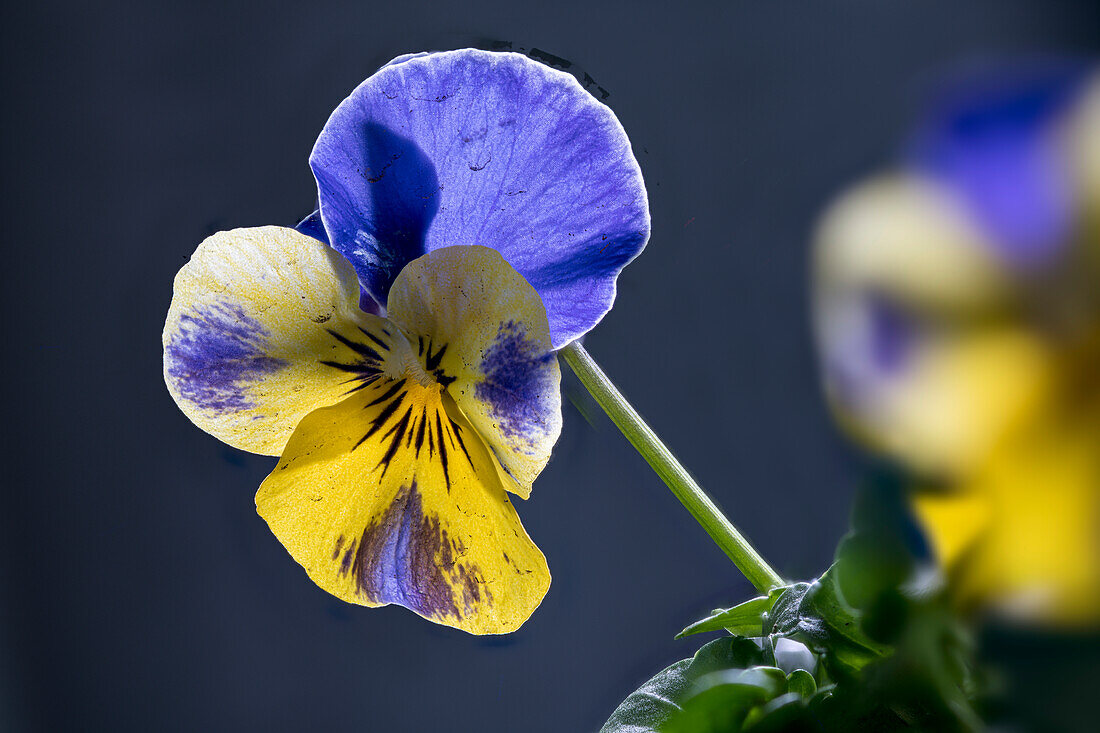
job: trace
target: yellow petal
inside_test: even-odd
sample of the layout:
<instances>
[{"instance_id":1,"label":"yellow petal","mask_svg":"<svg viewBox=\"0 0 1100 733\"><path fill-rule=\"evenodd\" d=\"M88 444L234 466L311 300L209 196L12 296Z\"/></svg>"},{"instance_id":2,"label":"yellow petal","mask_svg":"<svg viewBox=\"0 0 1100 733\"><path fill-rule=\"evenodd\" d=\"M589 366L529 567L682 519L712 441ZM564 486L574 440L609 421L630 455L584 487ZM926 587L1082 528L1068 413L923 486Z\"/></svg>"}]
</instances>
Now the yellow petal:
<instances>
[{"instance_id":1,"label":"yellow petal","mask_svg":"<svg viewBox=\"0 0 1100 733\"><path fill-rule=\"evenodd\" d=\"M517 629L538 606L551 581L543 555L527 535L505 491L484 442L439 385L385 377L371 383L337 405L315 411L304 419L292 436L277 467L256 494L257 509L286 548L320 587L347 601L368 606L400 604L433 621L477 634L504 633Z\"/></svg>"},{"instance_id":2,"label":"yellow petal","mask_svg":"<svg viewBox=\"0 0 1100 733\"><path fill-rule=\"evenodd\" d=\"M533 481L546 464L561 430L560 369L552 349L546 313L538 294L495 250L479 246L455 246L435 250L405 266L389 293L388 316L410 334L419 336L418 349L428 372L437 372L448 385L447 391L480 434L503 471L502 480L508 490L527 498Z\"/></svg>"},{"instance_id":3,"label":"yellow petal","mask_svg":"<svg viewBox=\"0 0 1100 733\"><path fill-rule=\"evenodd\" d=\"M196 425L233 446L260 454L279 455L298 422L313 409L338 402L349 390L380 372L393 329L382 319L362 313L358 308L359 288L353 268L334 250L293 230L274 226L221 232L205 240L176 276L173 297L163 334L165 382L180 408Z\"/></svg>"},{"instance_id":4,"label":"yellow petal","mask_svg":"<svg viewBox=\"0 0 1100 733\"><path fill-rule=\"evenodd\" d=\"M950 571L956 596L966 604L992 607L1018 618L1067 626L1100 627L1100 375L1100 330L1058 354L1053 387L1041 410L995 443L982 464L950 486L951 492L915 496L915 506L942 564Z\"/></svg>"},{"instance_id":5,"label":"yellow petal","mask_svg":"<svg viewBox=\"0 0 1100 733\"><path fill-rule=\"evenodd\" d=\"M1013 617L1068 626L1095 626L1100 624L1100 414L1088 420L1060 418L1035 424L995 448L984 466L951 494L918 496L914 505L939 557L952 576L955 593L964 603L993 607Z\"/></svg>"},{"instance_id":6,"label":"yellow petal","mask_svg":"<svg viewBox=\"0 0 1100 733\"><path fill-rule=\"evenodd\" d=\"M995 255L996 251L959 203L948 192L931 182L910 174L879 177L850 190L828 208L817 231L814 256L816 308L824 318L849 298L879 292L926 313L954 313L998 308L1012 297L1012 278Z\"/></svg>"},{"instance_id":7,"label":"yellow petal","mask_svg":"<svg viewBox=\"0 0 1100 733\"><path fill-rule=\"evenodd\" d=\"M1050 355L1042 342L1022 329L1002 328L970 333L947 333L929 337L917 346L906 367L879 388L862 407L860 429L869 441L920 471L933 474L965 475L983 462L988 452L1007 434L1031 418L1049 396L1051 387Z\"/></svg>"}]
</instances>

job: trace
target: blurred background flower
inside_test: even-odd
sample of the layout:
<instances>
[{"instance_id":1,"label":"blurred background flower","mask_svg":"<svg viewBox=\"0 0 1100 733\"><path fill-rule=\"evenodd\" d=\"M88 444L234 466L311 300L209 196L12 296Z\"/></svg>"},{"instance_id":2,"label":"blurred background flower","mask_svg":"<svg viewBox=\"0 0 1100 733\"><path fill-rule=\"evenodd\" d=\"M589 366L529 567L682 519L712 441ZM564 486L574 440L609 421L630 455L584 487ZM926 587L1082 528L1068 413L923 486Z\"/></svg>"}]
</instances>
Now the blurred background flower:
<instances>
[{"instance_id":1,"label":"blurred background flower","mask_svg":"<svg viewBox=\"0 0 1100 733\"><path fill-rule=\"evenodd\" d=\"M991 608L1005 617L1068 627L1094 626L1100 619L1100 74L1085 65L1058 61L978 69L959 75L938 90L906 147L903 163L846 191L825 213L818 228L814 262L815 324L826 393L839 422L863 443L907 467L915 478L911 501L956 599L965 608Z\"/></svg>"}]
</instances>

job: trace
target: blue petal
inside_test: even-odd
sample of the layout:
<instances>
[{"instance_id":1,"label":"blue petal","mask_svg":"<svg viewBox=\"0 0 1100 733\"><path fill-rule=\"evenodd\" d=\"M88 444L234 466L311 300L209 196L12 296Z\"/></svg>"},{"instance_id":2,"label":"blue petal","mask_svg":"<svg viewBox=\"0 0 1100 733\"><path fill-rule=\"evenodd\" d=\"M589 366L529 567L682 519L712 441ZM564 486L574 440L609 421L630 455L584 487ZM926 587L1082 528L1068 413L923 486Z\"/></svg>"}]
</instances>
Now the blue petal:
<instances>
[{"instance_id":1,"label":"blue petal","mask_svg":"<svg viewBox=\"0 0 1100 733\"><path fill-rule=\"evenodd\" d=\"M322 242L326 245L330 244L329 238L321 219L320 211L316 210L296 225L295 229L299 232ZM361 288L359 302L360 309L367 313L375 315L384 315L383 309L366 290ZM396 60L390 63L396 63Z\"/></svg>"},{"instance_id":2,"label":"blue petal","mask_svg":"<svg viewBox=\"0 0 1100 733\"><path fill-rule=\"evenodd\" d=\"M1046 262L1066 241L1075 216L1072 186L1063 150L1059 150L1055 126L1084 79L1086 67L1066 63L1012 69L965 79L944 91L915 138L911 151L918 166L953 189L967 205L1000 253L1010 263L1024 266Z\"/></svg>"},{"instance_id":3,"label":"blue petal","mask_svg":"<svg viewBox=\"0 0 1100 733\"><path fill-rule=\"evenodd\" d=\"M293 227L299 232L305 235L313 238L325 244L330 244L327 234L322 223L319 210L314 211Z\"/></svg>"},{"instance_id":4,"label":"blue petal","mask_svg":"<svg viewBox=\"0 0 1100 733\"><path fill-rule=\"evenodd\" d=\"M335 110L318 139L310 160L318 185L321 215L333 246L353 262L364 288L383 304L394 279L406 263L428 251L448 246L480 244L495 249L537 289L546 307L555 349L585 333L612 307L618 272L641 251L648 239L650 224L646 191L628 139L612 112L589 95L573 77L517 54L465 50L403 57L366 80Z\"/></svg>"}]
</instances>

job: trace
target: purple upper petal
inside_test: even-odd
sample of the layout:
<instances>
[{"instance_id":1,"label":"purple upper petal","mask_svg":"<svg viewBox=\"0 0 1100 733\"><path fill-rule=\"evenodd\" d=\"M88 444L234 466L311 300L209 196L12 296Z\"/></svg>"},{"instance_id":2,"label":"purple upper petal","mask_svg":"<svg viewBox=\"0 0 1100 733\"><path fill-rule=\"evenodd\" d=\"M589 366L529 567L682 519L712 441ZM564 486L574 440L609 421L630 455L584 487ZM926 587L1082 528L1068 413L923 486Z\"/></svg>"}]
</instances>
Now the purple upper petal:
<instances>
[{"instance_id":1,"label":"purple upper petal","mask_svg":"<svg viewBox=\"0 0 1100 733\"><path fill-rule=\"evenodd\" d=\"M1024 266L1041 263L1059 250L1073 225L1075 203L1064 152L1058 146L1055 125L1084 80L1084 66L1057 64L1013 69L968 78L944 91L914 140L912 152L918 166L953 189L969 207L1003 257L1012 264Z\"/></svg>"},{"instance_id":2,"label":"purple upper petal","mask_svg":"<svg viewBox=\"0 0 1100 733\"><path fill-rule=\"evenodd\" d=\"M424 253L444 246L479 244L497 249L538 291L546 307L554 346L558 348L591 329L613 305L617 273L645 247L651 223L642 175L625 133L612 112L586 92L573 77L517 54L464 50L404 57L368 78L334 111L318 139L310 160L318 185L321 215L332 245L354 264L364 288L384 304L391 284L406 263Z\"/></svg>"}]
</instances>

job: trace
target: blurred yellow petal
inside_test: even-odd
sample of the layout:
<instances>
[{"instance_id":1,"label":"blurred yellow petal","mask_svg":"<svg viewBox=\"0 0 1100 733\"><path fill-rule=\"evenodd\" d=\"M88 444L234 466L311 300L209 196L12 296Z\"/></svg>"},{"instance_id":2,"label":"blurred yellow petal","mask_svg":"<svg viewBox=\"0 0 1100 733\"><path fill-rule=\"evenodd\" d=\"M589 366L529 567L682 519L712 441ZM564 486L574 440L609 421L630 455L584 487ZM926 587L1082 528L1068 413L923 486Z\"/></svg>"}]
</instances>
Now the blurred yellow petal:
<instances>
[{"instance_id":1,"label":"blurred yellow petal","mask_svg":"<svg viewBox=\"0 0 1100 733\"><path fill-rule=\"evenodd\" d=\"M952 575L955 592L964 603L991 604L1005 614L1070 626L1084 626L1100 624L1100 409L1094 398L1079 415L1056 414L1001 442L974 476L960 483L952 494L927 494L916 497L915 508L940 559Z\"/></svg>"},{"instance_id":2,"label":"blurred yellow petal","mask_svg":"<svg viewBox=\"0 0 1100 733\"><path fill-rule=\"evenodd\" d=\"M536 291L493 249L477 246L455 246L436 250L408 264L389 291L389 316L411 334L418 334L417 349L429 372L437 372L448 384L447 391L484 440L501 471L505 488L525 498L529 496L532 482L545 466L561 429L560 370L552 349L546 312Z\"/></svg>"},{"instance_id":3,"label":"blurred yellow petal","mask_svg":"<svg viewBox=\"0 0 1100 733\"><path fill-rule=\"evenodd\" d=\"M398 603L435 622L478 634L510 632L521 626L539 604L551 581L543 555L526 534L505 491L485 443L438 384L422 384L412 378L397 380L387 378L375 381L337 405L311 413L296 430L276 468L257 493L257 509L286 548L320 587L344 600L368 606Z\"/></svg>"},{"instance_id":4,"label":"blurred yellow petal","mask_svg":"<svg viewBox=\"0 0 1100 733\"><path fill-rule=\"evenodd\" d=\"M359 287L353 267L332 249L291 229L271 226L220 232L205 240L175 278L173 298L163 333L165 382L180 408L197 426L239 449L278 456L298 422L313 409L338 402L359 380L379 373L390 331L383 320L358 310Z\"/></svg>"},{"instance_id":5,"label":"blurred yellow petal","mask_svg":"<svg viewBox=\"0 0 1100 733\"><path fill-rule=\"evenodd\" d=\"M817 231L814 264L817 314L826 319L852 299L875 293L889 294L892 299L928 313L956 313L1001 306L1011 295L1011 283L999 261L973 221L955 199L933 183L913 175L882 176L853 188L828 208Z\"/></svg>"},{"instance_id":6,"label":"blurred yellow petal","mask_svg":"<svg viewBox=\"0 0 1100 733\"><path fill-rule=\"evenodd\" d=\"M874 400L867 403L860 428L885 451L902 458L921 473L966 475L982 462L990 449L1004 434L1030 418L1041 405L1050 388L1049 355L1041 343L1022 330L1000 329L972 334L948 334L930 338L916 347L908 365L881 388Z\"/></svg>"}]
</instances>

